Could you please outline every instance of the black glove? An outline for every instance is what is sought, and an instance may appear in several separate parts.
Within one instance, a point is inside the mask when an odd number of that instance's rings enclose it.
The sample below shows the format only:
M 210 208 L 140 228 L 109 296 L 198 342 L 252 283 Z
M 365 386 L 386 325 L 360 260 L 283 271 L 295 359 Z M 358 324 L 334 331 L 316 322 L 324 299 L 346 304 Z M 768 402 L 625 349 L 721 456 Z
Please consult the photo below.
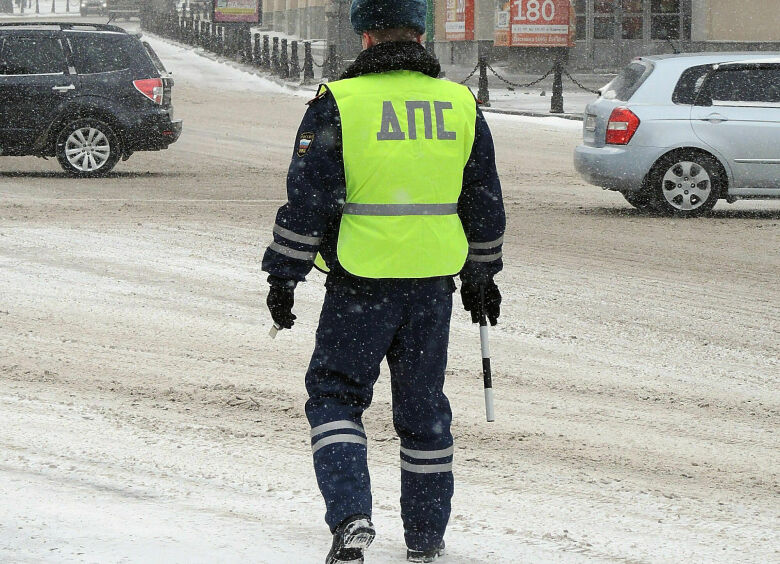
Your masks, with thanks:
M 287 282 L 282 284 L 272 283 L 267 298 L 267 305 L 272 317 L 273 321 L 283 329 L 290 329 L 294 324 L 296 317 L 292 312 L 294 301 L 294 291 L 295 287 L 292 282 Z
M 495 326 L 500 315 L 501 293 L 492 278 L 486 282 L 478 284 L 463 282 L 461 289 L 461 296 L 465 311 L 471 312 L 472 323 L 480 323 L 481 309 L 480 289 L 484 287 L 484 293 L 485 313 L 492 326 Z

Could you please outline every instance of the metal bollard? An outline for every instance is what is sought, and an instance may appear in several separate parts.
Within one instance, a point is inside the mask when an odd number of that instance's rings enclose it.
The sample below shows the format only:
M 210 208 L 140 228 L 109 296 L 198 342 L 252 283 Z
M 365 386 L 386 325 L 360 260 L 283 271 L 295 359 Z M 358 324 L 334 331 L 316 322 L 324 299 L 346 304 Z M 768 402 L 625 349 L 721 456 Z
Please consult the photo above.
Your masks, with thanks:
M 337 49 L 337 45 L 328 45 L 328 56 L 325 62 L 323 72 L 324 77 L 329 81 L 337 80 L 341 65 L 341 61 Z
M 263 35 L 263 44 L 261 56 L 261 61 L 260 66 L 265 70 L 270 70 L 271 66 L 270 55 L 270 39 L 268 35 Z
M 189 43 L 194 46 L 197 45 L 197 36 L 195 20 L 195 16 L 194 12 L 190 11 L 189 18 L 189 24 L 188 22 L 189 30 Z
M 480 72 L 478 84 L 478 91 L 477 98 L 482 106 L 490 107 L 490 98 L 488 86 L 487 69 L 487 59 L 483 56 L 479 58 L 479 70 Z
M 560 114 L 564 113 L 563 88 L 562 74 L 563 72 L 563 65 L 561 60 L 558 57 L 555 62 L 554 72 L 554 76 L 552 92 L 550 113 L 556 114 Z
M 297 81 L 299 79 L 301 71 L 298 53 L 298 41 L 292 41 L 291 45 L 290 62 L 289 77 Z
M 244 30 L 243 35 L 243 62 L 246 64 L 251 64 L 254 60 L 254 50 L 253 35 L 251 31 L 251 28 L 247 26 Z
M 271 70 L 274 75 L 278 75 L 280 70 L 279 57 L 279 38 L 274 36 L 271 58 Z
M 285 79 L 289 77 L 288 45 L 288 39 L 281 39 L 281 48 L 279 66 L 280 66 L 279 75 L 281 78 Z
M 257 66 L 261 66 L 261 53 L 260 34 L 254 34 L 253 39 L 253 45 L 252 60 L 253 64 Z
M 236 52 L 235 29 L 231 26 L 227 26 L 224 28 L 225 38 L 225 56 L 230 57 L 234 57 Z
M 311 42 L 304 42 L 304 58 L 303 81 L 304 83 L 308 83 L 314 81 L 315 76 L 314 74 L 312 48 Z

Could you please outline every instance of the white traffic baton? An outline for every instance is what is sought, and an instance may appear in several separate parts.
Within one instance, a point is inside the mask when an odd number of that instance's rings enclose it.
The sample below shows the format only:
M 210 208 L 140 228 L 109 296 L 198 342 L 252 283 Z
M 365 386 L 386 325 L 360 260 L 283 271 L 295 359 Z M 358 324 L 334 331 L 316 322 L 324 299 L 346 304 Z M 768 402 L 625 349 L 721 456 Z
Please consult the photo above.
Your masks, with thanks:
M 493 397 L 492 378 L 490 359 L 489 336 L 485 309 L 484 286 L 480 286 L 480 318 L 479 322 L 483 372 L 484 390 L 486 414 L 487 422 L 494 422 L 495 418 Z

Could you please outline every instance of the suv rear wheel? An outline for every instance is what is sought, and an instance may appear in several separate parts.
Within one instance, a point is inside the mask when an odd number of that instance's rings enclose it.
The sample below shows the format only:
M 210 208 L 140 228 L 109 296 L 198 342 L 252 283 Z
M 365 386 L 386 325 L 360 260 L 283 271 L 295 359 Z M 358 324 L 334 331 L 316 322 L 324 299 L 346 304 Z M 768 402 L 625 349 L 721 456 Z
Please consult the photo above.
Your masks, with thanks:
M 107 174 L 114 168 L 121 155 L 118 139 L 110 127 L 105 123 L 93 118 L 87 118 L 74 121 L 66 125 L 62 130 L 57 141 L 57 158 L 63 169 L 70 174 L 81 177 L 95 177 Z
M 723 187 L 723 183 L 719 165 L 715 158 L 703 153 L 691 151 L 678 151 L 664 156 L 657 162 L 648 175 L 647 195 L 654 208 L 664 214 L 682 217 L 695 217 L 710 211 L 716 204 Z

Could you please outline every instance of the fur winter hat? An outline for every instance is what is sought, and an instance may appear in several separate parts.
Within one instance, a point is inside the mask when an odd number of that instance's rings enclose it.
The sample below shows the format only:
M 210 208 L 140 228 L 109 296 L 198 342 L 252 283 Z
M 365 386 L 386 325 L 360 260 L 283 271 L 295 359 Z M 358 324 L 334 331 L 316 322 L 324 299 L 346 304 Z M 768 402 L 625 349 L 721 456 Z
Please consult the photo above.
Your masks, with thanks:
M 426 25 L 427 5 L 426 0 L 353 0 L 351 8 L 350 19 L 353 27 L 358 34 L 367 31 L 408 27 L 414 29 L 421 34 L 425 33 Z

